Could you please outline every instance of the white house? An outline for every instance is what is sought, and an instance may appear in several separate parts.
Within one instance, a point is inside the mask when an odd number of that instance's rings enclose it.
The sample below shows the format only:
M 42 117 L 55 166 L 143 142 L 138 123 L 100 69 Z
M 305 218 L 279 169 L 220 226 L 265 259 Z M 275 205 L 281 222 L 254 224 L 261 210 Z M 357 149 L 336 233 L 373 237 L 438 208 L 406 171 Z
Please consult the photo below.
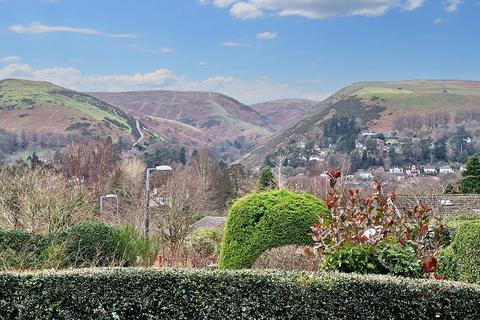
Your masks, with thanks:
M 373 174 L 369 172 L 361 171 L 362 172 L 358 172 L 358 175 L 360 179 L 365 180 L 373 180 L 374 178 Z
M 449 174 L 454 173 L 454 171 L 451 167 L 447 165 L 448 166 L 444 166 L 440 167 L 439 172 L 441 174 Z
M 395 168 L 390 168 L 389 171 L 390 173 L 395 174 L 402 174 L 404 173 L 404 169 L 403 168 L 393 167 Z
M 437 173 L 436 169 L 435 167 L 427 166 L 429 167 L 424 167 L 423 171 L 424 171 L 425 174 L 434 175 Z

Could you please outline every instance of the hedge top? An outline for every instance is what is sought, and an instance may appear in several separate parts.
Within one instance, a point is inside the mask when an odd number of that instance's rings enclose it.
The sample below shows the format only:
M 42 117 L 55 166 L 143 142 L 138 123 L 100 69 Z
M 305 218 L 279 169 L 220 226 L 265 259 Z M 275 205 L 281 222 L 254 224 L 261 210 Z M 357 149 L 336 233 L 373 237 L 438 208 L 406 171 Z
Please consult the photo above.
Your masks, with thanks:
M 220 256 L 219 264 L 221 268 L 232 269 L 250 268 L 256 260 L 264 251 L 281 246 L 294 244 L 301 245 L 312 244 L 312 239 L 309 233 L 311 226 L 317 223 L 320 215 L 327 214 L 328 210 L 323 201 L 307 193 L 296 193 L 283 189 L 266 192 L 251 193 L 236 201 L 230 210 L 226 225 Z
M 0 319 L 196 319 L 436 319 L 478 319 L 480 315 L 480 286 L 453 282 L 429 280 L 416 280 L 407 278 L 373 275 L 367 276 L 333 273 L 292 273 L 276 271 L 209 271 L 162 269 L 137 269 L 116 268 L 112 269 L 91 269 L 56 272 L 24 273 L 0 273 Z

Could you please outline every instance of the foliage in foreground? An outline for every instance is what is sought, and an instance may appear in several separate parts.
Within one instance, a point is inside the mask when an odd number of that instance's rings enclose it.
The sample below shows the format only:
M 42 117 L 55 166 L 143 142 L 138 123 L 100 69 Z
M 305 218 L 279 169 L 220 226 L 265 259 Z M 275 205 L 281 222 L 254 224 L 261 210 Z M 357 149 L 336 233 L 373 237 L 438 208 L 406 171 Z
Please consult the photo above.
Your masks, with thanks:
M 320 274 L 240 271 L 214 271 L 125 269 L 82 270 L 53 273 L 48 272 L 16 274 L 12 273 L 0 273 L 0 318 L 7 319 L 150 319 L 353 319 L 478 319 L 480 315 L 480 287 L 476 285 L 383 276 L 368 276 L 327 273 Z
M 439 272 L 448 279 L 474 283 L 480 283 L 480 220 L 471 220 L 473 221 L 464 222 L 459 228 L 451 245 L 441 251 L 439 255 Z
M 265 251 L 274 248 L 292 244 L 302 245 L 313 244 L 308 234 L 309 227 L 318 220 L 319 215 L 325 215 L 327 211 L 325 204 L 320 200 L 306 193 L 299 194 L 283 189 L 268 192 L 252 193 L 238 200 L 231 208 L 226 225 L 220 256 L 219 264 L 221 268 L 230 269 L 250 268 L 258 257 Z
M 0 231 L 0 270 L 22 270 L 31 269 L 81 267 L 101 266 L 124 265 L 130 266 L 137 265 L 150 265 L 154 262 L 155 250 L 149 241 L 129 227 L 118 229 L 106 223 L 98 221 L 87 221 L 73 226 L 63 231 L 45 235 L 37 235 L 18 230 Z
M 434 272 L 437 262 L 434 255 L 442 244 L 439 234 L 443 233 L 444 228 L 440 217 L 435 217 L 437 224 L 436 232 L 431 226 L 430 209 L 421 205 L 416 207 L 412 210 L 398 208 L 395 204 L 395 194 L 384 194 L 381 182 L 377 182 L 374 192 L 368 196 L 363 196 L 359 190 L 350 190 L 344 195 L 337 188 L 337 182 L 341 175 L 340 171 L 329 173 L 331 190 L 327 204 L 330 210 L 326 216 L 321 216 L 318 222 L 312 228 L 313 238 L 315 245 L 312 250 L 306 250 L 310 254 L 319 256 L 323 258 L 321 269 L 332 271 L 398 275 L 412 277 L 420 277 L 427 273 Z

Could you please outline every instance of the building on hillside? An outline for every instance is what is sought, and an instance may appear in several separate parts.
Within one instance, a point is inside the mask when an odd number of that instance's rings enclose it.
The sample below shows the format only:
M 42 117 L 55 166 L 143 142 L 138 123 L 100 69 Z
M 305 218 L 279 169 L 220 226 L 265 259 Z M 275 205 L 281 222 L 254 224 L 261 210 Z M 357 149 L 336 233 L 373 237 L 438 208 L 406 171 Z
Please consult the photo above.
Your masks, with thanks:
M 373 180 L 374 178 L 373 174 L 367 171 L 360 171 L 357 173 L 359 178 L 362 180 Z
M 394 168 L 390 168 L 389 171 L 390 173 L 395 174 L 402 174 L 404 173 L 404 169 L 403 168 L 395 167 Z
M 325 160 L 318 155 L 312 155 L 309 157 L 309 161 L 323 161 Z
M 377 133 L 369 131 L 364 131 L 361 133 L 362 137 L 372 137 L 377 135 Z
M 437 171 L 435 167 L 431 166 L 427 166 L 423 168 L 424 175 L 425 174 L 430 175 L 436 175 Z
M 446 165 L 447 166 L 443 166 L 439 168 L 439 173 L 442 174 L 449 174 L 454 173 L 454 171 L 450 166 Z
M 460 168 L 460 172 L 462 172 L 466 171 L 466 165 L 461 165 Z
M 415 165 L 414 165 L 410 166 L 410 167 L 406 169 L 406 173 L 407 175 L 414 176 L 418 174 L 419 172 L 419 168 Z
M 396 139 L 391 138 L 387 140 L 386 143 L 386 144 L 390 146 L 394 145 L 398 145 L 399 143 L 400 142 Z
M 389 138 L 396 137 L 397 135 L 397 131 L 386 131 L 381 133 L 385 138 Z
M 203 229 L 223 229 L 227 219 L 227 217 L 221 216 L 206 216 L 204 217 L 193 224 L 192 227 L 194 230 Z

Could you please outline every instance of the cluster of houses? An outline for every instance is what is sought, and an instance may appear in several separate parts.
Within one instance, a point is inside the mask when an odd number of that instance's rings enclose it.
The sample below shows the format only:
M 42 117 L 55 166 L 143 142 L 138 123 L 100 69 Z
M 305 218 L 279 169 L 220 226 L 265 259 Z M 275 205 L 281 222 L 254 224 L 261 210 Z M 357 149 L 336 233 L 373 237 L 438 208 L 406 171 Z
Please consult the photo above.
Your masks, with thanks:
M 373 168 L 370 170 L 359 170 L 355 175 L 361 180 L 373 180 L 375 175 L 380 174 L 388 173 L 397 176 L 397 180 L 407 177 L 422 176 L 435 176 L 440 175 L 453 174 L 465 171 L 466 167 L 463 165 L 458 169 L 454 169 L 449 165 L 445 165 L 436 167 L 427 165 L 422 167 L 416 165 L 412 165 L 407 167 L 394 167 L 387 170 L 382 167 Z

